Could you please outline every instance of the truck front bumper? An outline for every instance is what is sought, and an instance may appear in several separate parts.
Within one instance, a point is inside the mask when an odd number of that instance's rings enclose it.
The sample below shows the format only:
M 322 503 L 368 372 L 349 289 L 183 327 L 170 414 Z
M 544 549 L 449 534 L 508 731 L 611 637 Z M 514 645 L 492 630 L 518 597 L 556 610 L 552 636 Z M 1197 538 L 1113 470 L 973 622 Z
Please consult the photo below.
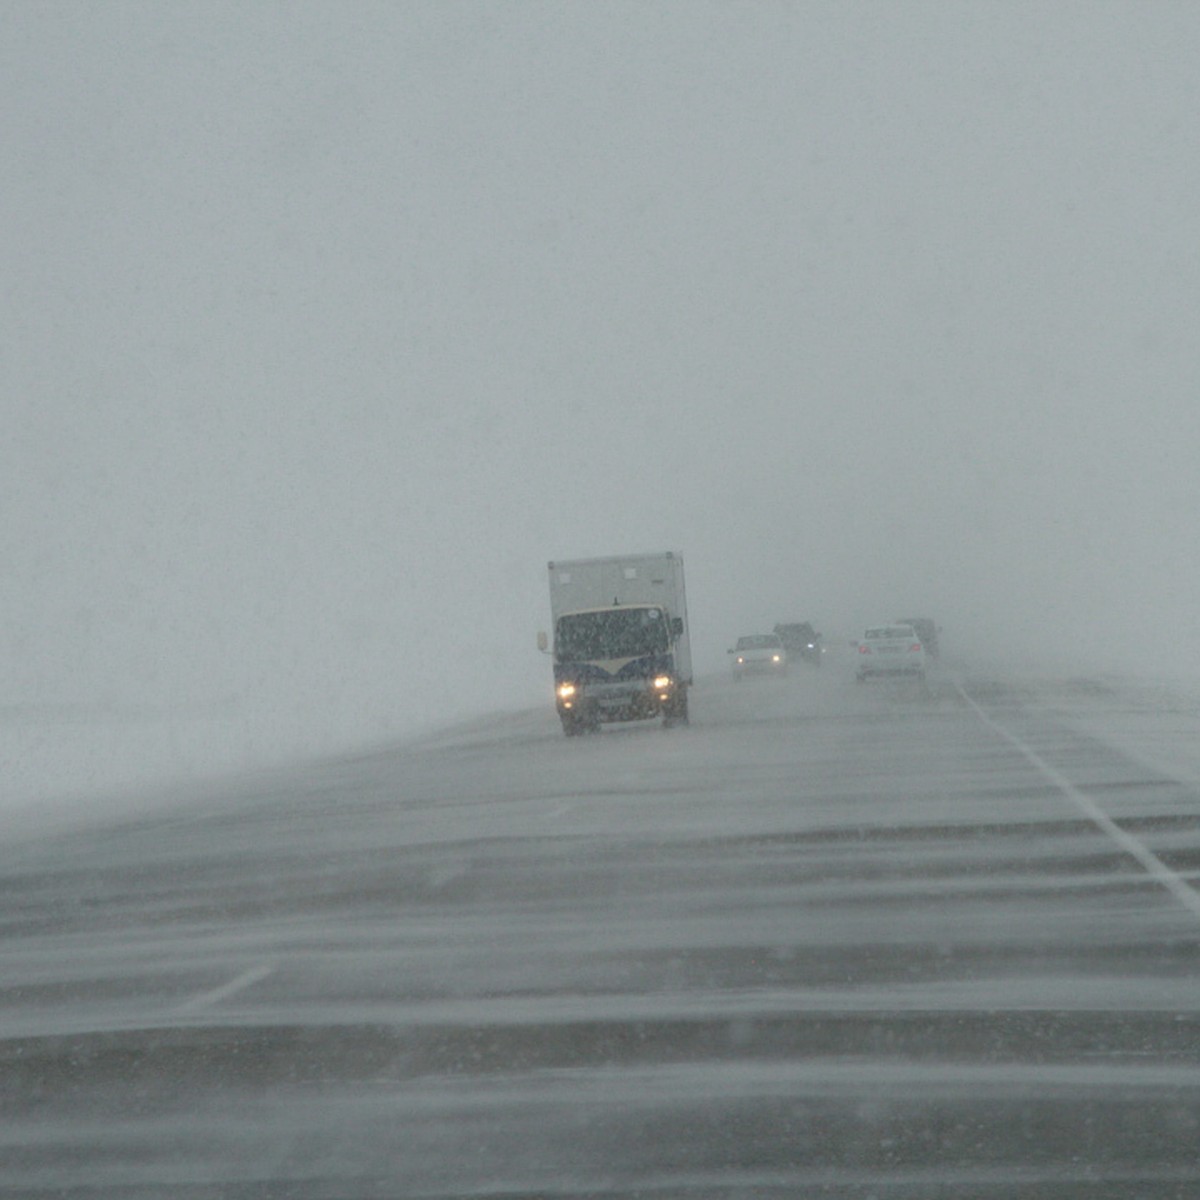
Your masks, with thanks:
M 653 679 L 640 679 L 635 681 L 591 682 L 584 684 L 561 683 L 555 691 L 559 715 L 573 714 L 581 718 L 608 722 L 646 719 L 658 716 L 676 693 L 677 685 L 673 677 L 659 676 Z

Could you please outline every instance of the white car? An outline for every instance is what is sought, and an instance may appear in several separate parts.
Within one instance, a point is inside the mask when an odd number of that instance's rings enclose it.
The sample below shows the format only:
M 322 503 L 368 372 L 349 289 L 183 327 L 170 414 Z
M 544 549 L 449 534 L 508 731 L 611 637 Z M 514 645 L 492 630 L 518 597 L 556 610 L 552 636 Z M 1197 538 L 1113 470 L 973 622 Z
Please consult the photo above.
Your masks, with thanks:
M 856 679 L 861 683 L 872 677 L 908 676 L 924 681 L 926 670 L 926 650 L 912 625 L 897 624 L 868 628 L 857 645 Z
M 748 674 L 762 674 L 785 675 L 788 668 L 788 657 L 780 637 L 775 634 L 759 634 L 739 637 L 736 646 L 728 652 L 733 658 L 732 666 L 733 678 L 738 681 Z

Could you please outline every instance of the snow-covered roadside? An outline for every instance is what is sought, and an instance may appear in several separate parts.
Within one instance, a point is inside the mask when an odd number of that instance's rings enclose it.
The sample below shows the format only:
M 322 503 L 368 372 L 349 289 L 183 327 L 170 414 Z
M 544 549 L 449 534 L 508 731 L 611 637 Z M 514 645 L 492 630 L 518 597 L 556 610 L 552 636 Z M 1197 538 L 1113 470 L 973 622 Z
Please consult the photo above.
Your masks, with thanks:
M 173 802 L 185 787 L 207 777 L 244 769 L 253 759 L 253 746 L 240 722 L 219 716 L 187 717 L 45 708 L 23 710 L 13 707 L 0 718 L 0 763 L 4 769 L 0 798 L 0 837 L 7 839 L 46 832 L 95 819 L 118 819 Z
M 559 732 L 553 707 L 459 719 L 457 723 L 409 714 L 347 713 L 345 704 L 331 702 L 326 709 L 315 701 L 287 712 L 247 711 L 228 705 L 193 710 L 111 705 L 0 705 L 0 842 L 42 835 L 99 821 L 122 820 L 152 811 L 211 802 L 228 782 L 252 774 L 395 751 L 396 746 L 451 746 L 470 740 L 539 736 Z
M 1101 675 L 1029 682 L 1029 700 L 1069 725 L 1116 747 L 1143 765 L 1200 787 L 1200 683 L 1183 680 L 1168 681 L 1127 676 Z

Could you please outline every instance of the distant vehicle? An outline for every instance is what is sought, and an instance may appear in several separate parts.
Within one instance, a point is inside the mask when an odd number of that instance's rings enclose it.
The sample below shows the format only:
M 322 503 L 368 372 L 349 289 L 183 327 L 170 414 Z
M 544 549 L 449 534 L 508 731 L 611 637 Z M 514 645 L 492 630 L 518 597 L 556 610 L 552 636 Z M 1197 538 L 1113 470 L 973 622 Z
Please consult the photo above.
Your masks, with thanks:
M 596 730 L 602 722 L 642 720 L 662 716 L 665 727 L 688 722 L 688 690 L 693 681 L 682 557 L 673 551 L 657 554 L 552 562 L 548 566 L 553 638 L 555 701 L 564 732 L 568 736 Z M 549 640 L 544 632 L 538 634 L 538 649 L 548 650 Z
M 742 636 L 728 653 L 733 656 L 732 669 L 733 678 L 738 681 L 750 674 L 783 675 L 787 673 L 788 657 L 780 636 L 773 633 Z
M 823 650 L 821 643 L 821 634 L 808 622 L 775 624 L 774 633 L 779 636 L 790 660 L 801 659 L 817 666 L 821 666 Z
M 926 652 L 916 631 L 910 623 L 868 628 L 857 647 L 856 679 L 861 683 L 872 677 L 907 676 L 924 680 L 926 668 Z
M 941 629 L 932 618 L 898 618 L 897 623 L 911 626 L 917 634 L 928 656 L 935 659 L 939 656 L 939 645 L 938 636 Z

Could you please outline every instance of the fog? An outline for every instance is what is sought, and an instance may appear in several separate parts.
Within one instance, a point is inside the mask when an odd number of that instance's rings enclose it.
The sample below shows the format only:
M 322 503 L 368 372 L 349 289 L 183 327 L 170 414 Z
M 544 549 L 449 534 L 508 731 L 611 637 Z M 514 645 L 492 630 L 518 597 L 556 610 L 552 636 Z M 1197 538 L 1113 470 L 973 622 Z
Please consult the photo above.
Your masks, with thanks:
M 1196 547 L 1200 234 L 1197 87 L 1200 11 L 1187 4 L 294 4 L 19 4 L 0 7 L 4 177 L 2 441 L 3 742 L 10 801 L 82 794 L 409 736 L 474 715 L 550 702 L 548 665 L 533 640 L 547 624 L 546 560 L 673 548 L 686 558 L 694 652 L 700 673 L 723 670 L 731 639 L 783 620 L 812 619 L 830 638 L 916 611 L 938 617 L 948 653 L 1034 668 L 1178 673 L 1175 630 L 1200 600 Z

